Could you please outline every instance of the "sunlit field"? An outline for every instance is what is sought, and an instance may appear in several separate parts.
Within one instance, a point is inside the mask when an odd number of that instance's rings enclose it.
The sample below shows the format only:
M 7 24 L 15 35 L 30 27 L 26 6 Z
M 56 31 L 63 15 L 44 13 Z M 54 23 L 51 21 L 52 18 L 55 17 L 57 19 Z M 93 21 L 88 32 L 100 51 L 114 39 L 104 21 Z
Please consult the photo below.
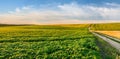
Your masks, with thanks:
M 120 38 L 120 31 L 95 31 L 101 33 L 112 36 L 118 38 Z
M 90 25 L 74 25 L 76 26 L 70 25 L 46 25 L 38 26 L 34 25 L 36 26 L 10 26 L 0 27 L 0 58 L 3 59 L 7 58 L 12 59 L 17 59 L 15 58 L 22 59 L 20 58 L 27 59 L 25 58 L 29 59 L 32 58 L 32 59 L 36 58 L 40 59 L 38 58 L 44 59 L 42 58 L 51 59 L 70 59 L 79 58 L 84 59 L 82 58 L 89 59 L 100 59 L 101 57 L 100 58 L 99 48 L 96 43 L 96 38 L 89 32 L 87 27 Z
M 97 32 L 105 34 L 118 38 L 120 38 L 120 23 L 109 23 L 107 24 L 95 24 L 91 25 L 91 29 Z
M 95 24 L 91 25 L 91 29 L 93 30 L 106 31 L 120 31 L 120 23 L 105 23 L 101 24 Z
M 69 25 L 65 24 L 67 25 L 19 25 L 15 26 L 15 25 L 10 26 L 6 25 L 1 25 L 0 28 L 0 59 L 35 59 L 78 59 L 76 58 L 85 59 L 101 59 L 104 57 L 101 55 L 105 55 L 104 59 L 105 58 L 109 58 L 114 59 L 118 55 L 117 50 L 104 41 L 102 39 L 98 38 L 91 33 L 88 28 L 94 25 L 88 24 L 73 24 Z M 104 54 L 100 52 L 104 49 Z M 112 49 L 107 49 L 110 48 Z

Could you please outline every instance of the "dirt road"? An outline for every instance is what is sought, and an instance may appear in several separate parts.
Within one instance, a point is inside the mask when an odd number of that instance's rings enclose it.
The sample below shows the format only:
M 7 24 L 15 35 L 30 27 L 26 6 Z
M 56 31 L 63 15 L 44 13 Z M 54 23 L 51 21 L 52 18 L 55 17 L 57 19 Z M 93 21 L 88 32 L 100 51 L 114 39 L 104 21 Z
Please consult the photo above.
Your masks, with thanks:
M 118 50 L 119 50 L 120 53 L 120 43 L 114 41 L 109 38 L 106 37 L 97 33 L 93 32 L 92 31 L 93 34 L 101 38 L 107 42 Z M 114 39 L 114 38 L 113 37 L 113 39 Z

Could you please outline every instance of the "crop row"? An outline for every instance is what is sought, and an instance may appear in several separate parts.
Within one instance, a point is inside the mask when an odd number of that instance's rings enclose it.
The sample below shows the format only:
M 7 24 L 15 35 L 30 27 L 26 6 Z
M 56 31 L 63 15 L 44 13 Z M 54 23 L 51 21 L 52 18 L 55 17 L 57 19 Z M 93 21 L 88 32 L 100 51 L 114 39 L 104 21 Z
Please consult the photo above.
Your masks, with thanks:
M 78 59 L 100 59 L 101 57 L 100 58 L 99 48 L 96 44 L 96 39 L 88 30 L 85 24 L 85 28 L 84 26 L 80 27 L 79 26 L 74 28 L 75 27 L 71 27 L 71 29 L 69 29 L 70 27 L 68 26 L 64 29 L 55 29 L 54 25 L 52 29 L 40 28 L 41 26 L 35 26 L 35 28 L 34 27 L 34 26 L 28 28 L 23 26 L 9 27 L 0 28 L 0 59 L 32 59 Z M 61 26 L 60 26 L 56 28 L 61 28 Z M 36 27 L 37 27 L 37 29 L 35 29 Z

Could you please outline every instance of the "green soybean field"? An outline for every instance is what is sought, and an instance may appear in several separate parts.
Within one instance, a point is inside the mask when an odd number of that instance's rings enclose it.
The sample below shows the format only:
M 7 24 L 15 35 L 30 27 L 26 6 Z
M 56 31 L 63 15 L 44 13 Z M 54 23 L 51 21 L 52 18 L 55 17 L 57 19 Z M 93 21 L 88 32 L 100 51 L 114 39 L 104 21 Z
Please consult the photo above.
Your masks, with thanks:
M 102 58 L 101 48 L 100 48 L 98 43 L 97 42 L 98 38 L 97 38 L 90 32 L 89 31 L 88 26 L 89 28 L 90 24 L 78 24 L 74 25 L 70 24 L 72 25 L 28 25 L 8 26 L 0 26 L 0 59 L 102 59 L 103 57 Z M 110 57 L 108 58 L 114 59 L 115 57 L 116 56 L 113 52 L 112 54 L 114 57 Z M 112 47 L 107 47 L 110 48 Z M 104 46 L 103 48 L 105 48 Z

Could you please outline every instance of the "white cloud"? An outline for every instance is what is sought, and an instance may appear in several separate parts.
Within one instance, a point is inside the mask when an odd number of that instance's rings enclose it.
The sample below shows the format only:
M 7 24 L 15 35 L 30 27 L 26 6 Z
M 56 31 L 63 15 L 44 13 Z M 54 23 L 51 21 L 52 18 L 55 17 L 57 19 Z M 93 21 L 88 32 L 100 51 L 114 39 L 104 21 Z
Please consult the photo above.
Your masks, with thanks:
M 3 14 L 0 15 L 0 19 L 1 23 L 7 23 L 22 24 L 31 24 L 29 23 L 36 24 L 55 24 L 59 23 L 57 24 L 66 23 L 92 23 L 99 22 L 97 23 L 102 22 L 120 22 L 120 8 L 119 6 L 118 8 L 119 4 L 107 3 L 105 4 L 110 6 L 112 5 L 112 7 L 97 7 L 92 5 L 79 5 L 76 3 L 70 3 L 72 4 L 68 4 L 53 6 L 57 8 L 58 9 L 52 9 L 52 10 L 48 8 L 43 10 L 39 9 L 40 8 L 36 9 L 32 6 L 33 7 L 29 6 L 25 6 L 21 8 L 16 8 L 15 11 L 9 11 L 9 13 Z M 114 8 L 113 6 L 113 5 L 118 7 Z
M 114 3 L 105 3 L 106 5 L 114 7 L 120 7 L 120 4 Z
M 31 8 L 29 7 L 25 6 L 21 9 L 26 9 L 26 10 Z
M 20 9 L 18 8 L 15 9 L 16 12 L 20 12 Z

